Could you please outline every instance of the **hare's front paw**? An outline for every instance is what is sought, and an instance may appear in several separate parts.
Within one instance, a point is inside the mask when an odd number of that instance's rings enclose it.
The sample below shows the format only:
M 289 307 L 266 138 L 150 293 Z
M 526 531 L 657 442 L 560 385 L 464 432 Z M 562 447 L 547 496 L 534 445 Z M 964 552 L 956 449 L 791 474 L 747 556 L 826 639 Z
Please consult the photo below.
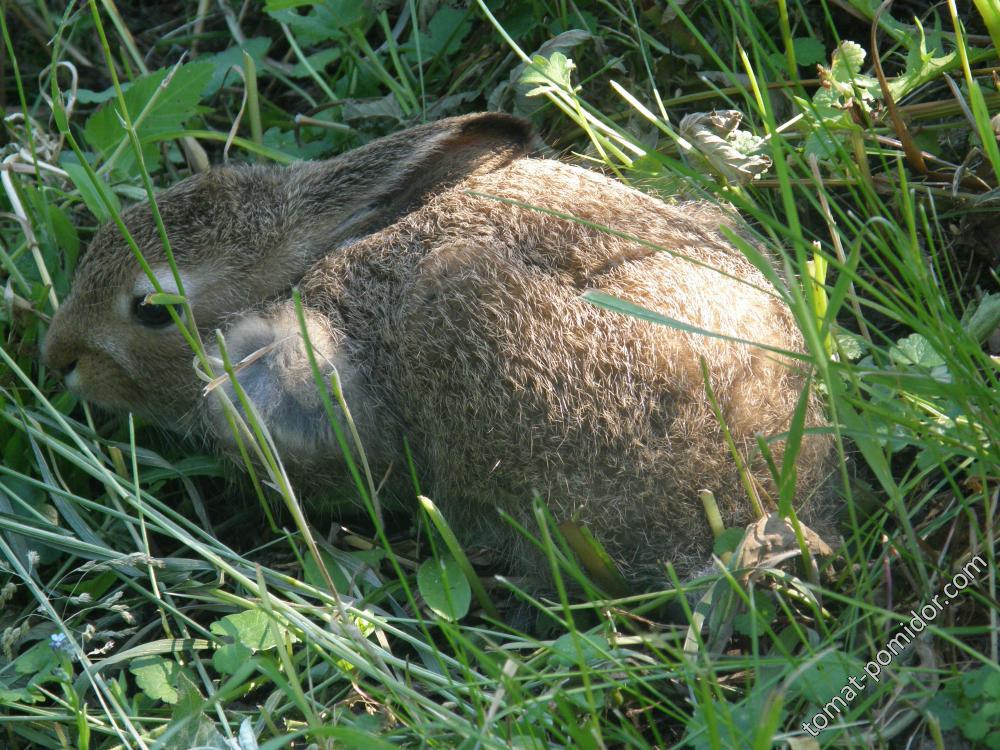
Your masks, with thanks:
M 328 453 L 336 442 L 309 363 L 306 345 L 293 308 L 289 305 L 239 318 L 225 334 L 226 347 L 238 382 L 252 408 L 248 415 L 230 379 L 225 378 L 206 395 L 209 428 L 224 448 L 232 449 L 236 443 L 227 413 L 227 399 L 234 407 L 238 430 L 241 419 L 252 429 L 251 420 L 255 420 L 268 430 L 281 458 L 310 464 Z M 351 371 L 341 346 L 343 336 L 334 331 L 322 317 L 307 313 L 307 334 L 320 370 L 326 382 L 335 367 L 343 379 Z M 224 374 L 219 346 L 209 350 L 217 376 Z

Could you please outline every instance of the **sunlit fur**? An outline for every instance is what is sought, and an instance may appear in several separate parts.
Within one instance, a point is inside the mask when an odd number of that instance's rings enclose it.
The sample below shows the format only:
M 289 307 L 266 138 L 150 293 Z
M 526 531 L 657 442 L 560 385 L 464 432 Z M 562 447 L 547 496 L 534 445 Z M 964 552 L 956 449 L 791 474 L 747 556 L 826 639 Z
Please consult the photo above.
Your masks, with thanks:
M 686 332 L 601 309 L 579 297 L 586 289 L 598 289 L 703 329 L 796 352 L 803 346 L 791 314 L 762 276 L 719 232 L 731 220 L 708 204 L 666 204 L 596 173 L 550 160 L 528 158 L 531 137 L 522 121 L 499 115 L 472 115 L 406 131 L 327 162 L 276 168 L 225 168 L 181 182 L 157 197 L 176 258 L 186 277 L 200 279 L 191 306 L 203 336 L 221 326 L 234 360 L 269 345 L 268 354 L 240 372 L 240 381 L 256 402 L 294 479 L 322 503 L 346 484 L 343 461 L 313 382 L 288 289 L 299 284 L 311 339 L 326 375 L 336 366 L 377 482 L 388 472 L 387 495 L 407 496 L 408 472 L 402 461 L 402 439 L 409 439 L 423 487 L 467 543 L 487 544 L 506 554 L 509 571 L 544 586 L 544 560 L 499 518 L 500 507 L 534 530 L 530 499 L 537 492 L 559 520 L 573 519 L 591 529 L 631 579 L 661 580 L 667 559 L 684 575 L 706 563 L 712 541 L 697 490 L 712 489 L 728 526 L 752 521 L 751 507 L 705 391 L 700 362 L 704 358 L 726 423 L 764 494 L 774 491 L 755 439 L 785 432 L 804 385 L 803 364 L 754 347 Z M 216 397 L 202 398 L 190 351 L 175 329 L 147 330 L 114 307 L 133 290 L 139 267 L 114 227 L 102 229 L 81 264 L 71 294 L 53 323 L 44 352 L 49 365 L 65 369 L 75 362 L 77 387 L 84 397 L 113 409 L 137 411 L 172 429 L 197 434 L 225 453 L 233 443 Z M 798 500 L 804 520 L 824 532 L 831 528 L 830 439 L 808 436 L 798 459 Z M 147 206 L 127 210 L 125 220 L 150 263 L 162 269 L 165 256 Z M 531 207 L 569 215 L 664 247 L 669 253 Z M 811 401 L 806 424 L 823 425 L 821 409 Z M 771 450 L 780 466 L 783 445 L 776 441 Z

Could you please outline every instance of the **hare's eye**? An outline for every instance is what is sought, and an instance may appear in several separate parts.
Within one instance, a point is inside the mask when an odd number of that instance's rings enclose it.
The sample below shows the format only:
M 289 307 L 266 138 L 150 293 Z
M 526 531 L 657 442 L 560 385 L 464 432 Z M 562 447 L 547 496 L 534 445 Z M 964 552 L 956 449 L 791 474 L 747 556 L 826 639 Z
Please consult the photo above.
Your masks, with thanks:
M 169 325 L 172 321 L 167 305 L 148 304 L 145 302 L 146 296 L 137 296 L 133 298 L 132 308 L 134 317 L 141 325 L 151 328 L 161 328 Z

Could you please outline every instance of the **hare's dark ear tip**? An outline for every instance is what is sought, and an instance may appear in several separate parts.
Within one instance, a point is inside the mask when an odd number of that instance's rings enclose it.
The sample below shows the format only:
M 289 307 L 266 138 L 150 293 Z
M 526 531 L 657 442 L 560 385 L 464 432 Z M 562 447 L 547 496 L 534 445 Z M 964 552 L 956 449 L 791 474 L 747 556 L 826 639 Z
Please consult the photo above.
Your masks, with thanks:
M 502 141 L 527 151 L 535 144 L 535 135 L 534 130 L 530 122 L 523 118 L 499 112 L 484 112 L 463 116 L 459 123 L 461 135 L 466 137 L 479 139 L 488 138 Z

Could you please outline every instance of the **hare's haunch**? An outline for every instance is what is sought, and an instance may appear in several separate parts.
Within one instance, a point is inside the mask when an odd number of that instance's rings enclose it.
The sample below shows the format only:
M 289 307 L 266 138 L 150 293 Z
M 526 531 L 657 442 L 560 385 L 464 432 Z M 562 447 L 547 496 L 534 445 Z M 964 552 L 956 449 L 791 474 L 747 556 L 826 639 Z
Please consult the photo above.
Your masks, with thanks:
M 755 441 L 786 432 L 805 383 L 801 362 L 773 351 L 802 352 L 802 342 L 789 310 L 761 274 L 720 232 L 728 217 L 704 203 L 669 205 L 591 171 L 527 155 L 532 137 L 522 120 L 483 113 L 420 126 L 324 162 L 284 167 L 226 167 L 186 179 L 157 197 L 186 296 L 205 342 L 221 327 L 233 362 L 258 352 L 237 376 L 267 427 L 291 476 L 310 494 L 327 497 L 347 482 L 344 460 L 314 382 L 290 290 L 301 288 L 308 337 L 325 376 L 336 370 L 374 476 L 390 471 L 386 497 L 411 498 L 400 444 L 407 437 L 427 493 L 466 542 L 491 545 L 509 555 L 510 571 L 543 582 L 540 557 L 496 512 L 501 508 L 532 530 L 531 498 L 538 493 L 558 520 L 573 519 L 596 534 L 627 575 L 635 579 L 663 579 L 664 561 L 672 561 L 682 575 L 706 563 L 712 538 L 697 491 L 712 489 L 728 526 L 752 521 L 751 506 L 706 391 L 700 362 L 705 361 L 722 416 L 764 494 L 774 489 Z M 70 388 L 102 407 L 136 413 L 229 452 L 235 443 L 219 397 L 231 384 L 203 396 L 190 350 L 168 312 L 142 303 L 153 287 L 115 226 L 103 227 L 80 263 L 71 293 L 53 321 L 44 350 L 47 365 L 65 371 Z M 821 485 L 829 468 L 830 439 L 814 434 L 806 438 L 797 459 L 800 516 L 822 530 L 832 513 Z M 165 291 L 178 291 L 148 205 L 137 205 L 122 217 Z M 587 289 L 599 290 L 726 338 L 704 336 L 607 311 L 580 298 Z M 821 410 L 811 401 L 806 424 L 822 425 Z M 779 466 L 783 444 L 777 439 L 770 449 Z

